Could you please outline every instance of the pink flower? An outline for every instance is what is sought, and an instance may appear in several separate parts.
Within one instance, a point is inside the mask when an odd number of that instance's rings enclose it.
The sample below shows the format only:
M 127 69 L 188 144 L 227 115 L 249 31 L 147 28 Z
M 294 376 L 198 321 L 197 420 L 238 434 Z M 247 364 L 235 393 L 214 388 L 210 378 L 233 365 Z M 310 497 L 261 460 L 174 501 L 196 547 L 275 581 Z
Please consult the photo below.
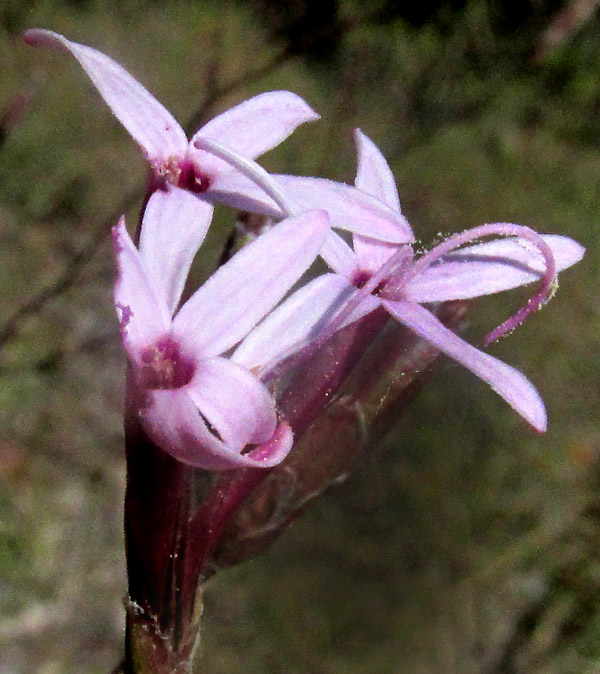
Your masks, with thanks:
M 144 216 L 139 250 L 134 246 L 122 219 L 113 231 L 119 274 L 115 288 L 115 303 L 120 323 L 123 343 L 132 366 L 131 391 L 144 428 L 153 442 L 180 461 L 209 470 L 224 470 L 243 466 L 266 467 L 280 463 L 292 446 L 292 431 L 285 421 L 278 422 L 274 402 L 266 387 L 247 369 L 224 356 L 283 298 L 317 256 L 329 224 L 325 212 L 315 211 L 285 220 L 244 248 L 210 277 L 179 310 L 175 312 L 195 248 L 188 245 L 190 235 L 197 241 L 197 211 L 192 205 L 193 195 L 185 195 L 184 208 L 177 207 L 164 191 L 156 191 L 150 199 Z M 205 232 L 212 213 L 206 207 L 201 228 Z
M 205 125 L 188 141 L 182 128 L 168 111 L 145 88 L 117 63 L 97 50 L 71 41 L 52 31 L 41 29 L 30 29 L 24 35 L 25 42 L 32 46 L 43 46 L 67 51 L 77 59 L 115 115 L 139 145 L 150 164 L 155 178 L 155 186 L 168 187 L 174 198 L 181 199 L 185 191 L 200 195 L 210 200 L 217 197 L 221 181 L 225 180 L 228 185 L 235 184 L 236 172 L 231 166 L 212 155 L 195 148 L 194 143 L 199 138 L 214 139 L 245 157 L 254 158 L 275 147 L 288 137 L 300 124 L 318 119 L 318 115 L 297 95 L 286 91 L 267 92 L 254 97 L 216 117 Z
M 555 273 L 574 264 L 582 258 L 585 249 L 570 238 L 553 235 L 540 236 L 528 228 L 509 224 L 497 224 L 478 227 L 448 239 L 415 260 L 410 245 L 397 245 L 358 235 L 353 236 L 353 249 L 333 232 L 329 233 L 323 255 L 334 273 L 322 275 L 295 293 L 259 325 L 241 344 L 232 356 L 234 361 L 265 374 L 286 356 L 302 348 L 322 341 L 335 330 L 382 306 L 397 320 L 485 381 L 537 430 L 545 431 L 547 422 L 543 403 L 535 388 L 519 371 L 472 346 L 448 329 L 422 304 L 477 297 L 542 280 L 542 288 L 523 309 L 487 336 L 488 343 L 511 329 L 546 301 L 553 289 Z M 400 212 L 400 204 L 393 176 L 381 152 L 364 134 L 357 130 L 355 135 L 358 151 L 357 187 L 384 202 L 390 208 Z M 491 235 L 512 237 L 464 247 L 468 242 Z
M 49 30 L 31 29 L 24 34 L 24 41 L 31 46 L 44 46 L 69 52 L 77 59 L 115 115 L 142 149 L 152 168 L 154 179 L 152 189 L 167 188 L 173 199 L 182 200 L 184 192 L 190 192 L 210 202 L 219 201 L 232 207 L 280 219 L 290 214 L 279 203 L 264 192 L 261 184 L 237 172 L 236 162 L 224 161 L 212 151 L 212 143 L 216 143 L 239 157 L 253 159 L 280 144 L 302 123 L 320 118 L 298 95 L 285 91 L 267 92 L 252 98 L 216 117 L 196 132 L 190 141 L 174 118 L 151 94 L 117 63 L 97 50 L 71 41 Z M 317 178 L 289 176 L 275 176 L 276 182 L 298 206 L 297 211 L 326 208 L 334 226 L 398 243 L 411 242 L 410 228 L 401 214 L 364 192 L 344 184 Z

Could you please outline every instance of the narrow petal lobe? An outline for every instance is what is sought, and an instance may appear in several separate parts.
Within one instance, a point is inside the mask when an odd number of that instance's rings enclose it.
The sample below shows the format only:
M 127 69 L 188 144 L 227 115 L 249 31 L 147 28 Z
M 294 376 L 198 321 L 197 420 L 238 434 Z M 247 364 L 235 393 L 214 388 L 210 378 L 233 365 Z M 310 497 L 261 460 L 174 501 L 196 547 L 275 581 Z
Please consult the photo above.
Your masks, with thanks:
M 400 201 L 394 177 L 388 164 L 382 153 L 377 147 L 359 128 L 354 131 L 354 138 L 357 150 L 357 174 L 355 180 L 356 187 L 381 201 L 394 211 L 401 212 Z
M 261 374 L 275 366 L 279 361 L 306 346 L 316 339 L 326 326 L 330 323 L 356 290 L 345 278 L 337 274 L 326 274 L 318 277 L 294 293 L 249 334 L 232 355 L 232 359 L 250 369 L 257 369 Z M 371 297 L 360 305 L 351 320 L 355 320 L 379 306 L 379 301 Z
M 229 165 L 210 154 L 193 149 L 193 143 L 199 137 L 205 137 L 214 140 L 247 158 L 253 159 L 282 143 L 301 124 L 319 119 L 319 115 L 313 111 L 307 103 L 294 93 L 287 91 L 272 91 L 255 96 L 240 104 L 222 113 L 203 126 L 192 138 L 190 151 L 199 158 L 200 165 L 213 175 L 222 172 L 228 172 L 232 170 Z
M 274 175 L 274 178 L 293 202 L 303 211 L 314 209 L 322 209 L 328 212 L 332 222 L 331 226 L 392 243 L 410 243 L 414 237 L 406 219 L 399 213 L 394 211 L 375 198 L 347 184 L 320 178 Z M 236 208 L 280 218 L 284 215 L 271 198 L 266 196 L 262 190 L 245 177 L 229 173 L 218 176 L 211 187 L 211 197 Z
M 383 306 L 400 322 L 405 325 L 421 337 L 434 345 L 444 353 L 463 365 L 483 380 L 538 431 L 545 431 L 547 425 L 546 414 L 543 402 L 537 391 L 524 375 L 514 368 L 470 345 L 444 326 L 431 312 L 415 303 L 402 301 L 382 301 Z
M 414 240 L 412 231 L 405 218 L 397 211 L 393 210 L 372 196 L 347 184 L 320 178 L 301 177 L 282 175 L 274 176 L 283 186 L 293 200 L 305 208 L 322 208 L 328 212 L 332 220 L 332 227 L 336 227 L 391 243 L 408 243 Z
M 194 257 L 204 239 L 212 218 L 213 210 L 212 205 L 199 199 L 187 191 L 170 185 L 166 190 L 158 190 L 154 192 L 147 203 L 140 235 L 139 250 L 157 293 L 163 297 L 172 315 L 176 310 Z
M 317 256 L 329 226 L 327 214 L 322 211 L 313 211 L 283 221 L 240 250 L 231 260 L 217 270 L 197 292 L 184 305 L 174 319 L 174 330 L 191 349 L 207 357 L 221 354 L 241 340 L 284 296 L 291 287 L 309 267 Z
M 119 319 L 123 343 L 132 361 L 138 361 L 141 356 L 141 351 L 152 342 L 169 331 L 171 322 L 170 315 L 165 302 L 156 292 L 137 249 L 132 242 L 125 226 L 124 217 L 113 229 L 113 241 L 117 260 L 118 274 L 114 290 L 114 299 Z
M 97 50 L 71 41 L 59 34 L 43 29 L 30 29 L 24 35 L 25 42 L 31 46 L 43 46 L 67 51 L 77 59 L 117 118 L 141 147 L 147 157 L 152 160 L 163 160 L 173 156 L 184 156 L 187 148 L 187 139 L 182 129 L 172 116 L 142 85 L 117 63 Z

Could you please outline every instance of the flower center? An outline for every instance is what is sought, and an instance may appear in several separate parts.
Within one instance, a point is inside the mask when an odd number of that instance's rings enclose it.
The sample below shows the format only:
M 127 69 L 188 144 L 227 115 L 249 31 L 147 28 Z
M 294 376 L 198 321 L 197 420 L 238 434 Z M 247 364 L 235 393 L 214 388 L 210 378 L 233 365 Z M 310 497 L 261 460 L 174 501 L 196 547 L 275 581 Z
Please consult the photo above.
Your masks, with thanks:
M 160 339 L 153 345 L 144 349 L 141 354 L 143 384 L 150 389 L 175 389 L 180 388 L 188 384 L 194 375 L 195 367 L 194 362 L 182 356 L 178 342 L 167 336 Z
M 196 194 L 204 192 L 208 190 L 212 182 L 211 177 L 201 173 L 197 166 L 189 159 L 182 159 L 178 157 L 171 157 L 155 167 L 156 175 L 171 184 Z
M 357 270 L 353 275 L 351 282 L 356 288 L 361 289 L 368 283 L 374 274 L 366 270 Z M 379 296 L 385 287 L 388 279 L 382 279 L 377 285 L 371 292 L 372 295 Z

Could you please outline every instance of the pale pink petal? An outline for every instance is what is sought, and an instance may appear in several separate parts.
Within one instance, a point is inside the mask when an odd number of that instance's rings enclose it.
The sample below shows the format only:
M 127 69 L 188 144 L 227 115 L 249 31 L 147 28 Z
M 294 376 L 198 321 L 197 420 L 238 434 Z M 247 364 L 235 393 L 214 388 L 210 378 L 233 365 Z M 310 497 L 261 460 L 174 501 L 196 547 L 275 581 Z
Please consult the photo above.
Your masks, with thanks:
M 326 274 L 318 277 L 294 293 L 289 298 L 270 314 L 244 339 L 232 356 L 232 360 L 241 364 L 262 374 L 273 367 L 281 360 L 313 342 L 332 321 L 356 290 L 344 277 L 336 274 Z M 340 327 L 347 325 L 377 308 L 380 301 L 369 294 Z
M 190 349 L 205 356 L 220 355 L 239 341 L 274 307 L 314 261 L 320 249 L 329 226 L 329 220 L 325 211 L 312 211 L 283 221 L 240 250 L 231 260 L 217 270 L 199 290 L 184 305 L 174 319 L 174 330 Z
M 297 205 L 301 211 L 319 208 L 326 210 L 331 218 L 333 227 L 342 229 L 392 243 L 409 243 L 415 239 L 405 218 L 375 198 L 347 184 L 319 178 L 275 175 L 273 177 L 280 185 L 291 201 Z M 249 180 L 231 173 L 218 175 L 211 187 L 209 197 L 238 209 L 261 213 L 274 217 L 283 217 L 282 212 L 274 202 L 257 186 Z
M 441 351 L 457 361 L 489 384 L 493 390 L 503 398 L 538 431 L 545 431 L 547 424 L 546 414 L 543 402 L 537 391 L 524 375 L 514 368 L 473 347 L 443 325 L 431 312 L 417 304 L 405 301 L 385 301 L 381 302 L 391 315 L 418 335 L 437 347 Z
M 143 425 L 150 438 L 163 450 L 184 463 L 207 470 L 219 471 L 245 467 L 269 467 L 277 464 L 283 460 L 291 448 L 293 440 L 291 429 L 284 423 L 280 424 L 271 438 L 265 443 L 253 449 L 246 454 L 242 454 L 243 446 L 226 444 L 210 431 L 185 388 L 169 390 L 146 390 L 146 403 L 140 411 L 140 417 Z
M 357 152 L 357 173 L 354 185 L 359 189 L 379 199 L 394 211 L 401 212 L 400 202 L 394 177 L 384 156 L 377 147 L 360 129 L 355 129 L 354 136 Z M 398 248 L 378 239 L 354 234 L 353 246 L 363 268 L 372 272 L 381 267 Z M 407 228 L 412 232 L 410 225 L 406 223 Z
M 355 129 L 354 138 L 357 150 L 357 174 L 355 180 L 355 187 L 377 198 L 393 210 L 398 212 L 402 211 L 394 177 L 388 164 L 382 153 L 372 141 L 359 129 Z
M 32 46 L 43 46 L 67 51 L 77 59 L 115 115 L 141 147 L 147 157 L 151 160 L 163 160 L 173 156 L 184 157 L 187 149 L 187 140 L 184 132 L 169 112 L 138 82 L 124 69 L 110 58 L 95 49 L 70 41 L 61 35 L 45 29 L 30 29 L 24 35 L 25 42 Z
M 409 281 L 404 290 L 406 297 L 416 302 L 433 302 L 457 299 L 466 299 L 507 290 L 537 281 L 543 277 L 545 267 L 544 260 L 538 249 L 529 242 L 515 237 L 466 247 L 446 255 L 439 263 L 435 263 Z M 583 257 L 585 250 L 580 244 L 568 237 L 556 235 L 543 235 L 543 239 L 550 247 L 555 259 L 557 271 L 561 271 L 573 265 Z
M 140 236 L 139 250 L 157 293 L 163 297 L 172 314 L 178 305 L 193 259 L 204 239 L 212 218 L 213 210 L 212 205 L 199 199 L 188 191 L 170 186 L 165 190 L 159 189 L 152 194 L 145 209 Z
M 320 254 L 331 269 L 337 273 L 351 280 L 353 276 L 359 269 L 359 265 L 357 257 L 352 249 L 339 235 L 332 231 L 329 231 Z
M 279 145 L 301 124 L 319 119 L 319 115 L 313 111 L 307 103 L 294 93 L 286 91 L 272 91 L 255 96 L 215 117 L 200 129 L 193 137 L 190 146 L 190 151 L 204 171 L 212 176 L 222 172 L 232 172 L 231 166 L 211 154 L 197 150 L 192 145 L 199 136 L 213 140 L 247 158 L 253 159 Z
M 143 262 L 127 231 L 123 217 L 112 230 L 118 273 L 114 291 L 114 299 L 124 345 L 132 361 L 139 361 L 143 349 L 168 332 L 171 324 L 170 314 L 164 301 L 156 292 Z
M 399 245 L 386 242 L 355 234 L 353 237 L 353 246 L 361 269 L 373 273 L 384 265 L 398 250 Z M 399 244 L 404 245 L 408 248 L 408 244 Z
M 277 423 L 274 401 L 268 390 L 256 377 L 243 367 L 224 358 L 217 357 L 201 361 L 187 389 L 189 395 L 203 416 L 227 445 L 238 445 L 257 444 L 268 441 L 274 433 Z
M 414 237 L 406 219 L 399 213 L 389 208 L 373 197 L 347 184 L 318 178 L 277 175 L 275 177 L 282 185 L 293 201 L 305 208 L 322 208 L 328 212 L 332 220 L 332 226 L 393 243 L 410 243 Z

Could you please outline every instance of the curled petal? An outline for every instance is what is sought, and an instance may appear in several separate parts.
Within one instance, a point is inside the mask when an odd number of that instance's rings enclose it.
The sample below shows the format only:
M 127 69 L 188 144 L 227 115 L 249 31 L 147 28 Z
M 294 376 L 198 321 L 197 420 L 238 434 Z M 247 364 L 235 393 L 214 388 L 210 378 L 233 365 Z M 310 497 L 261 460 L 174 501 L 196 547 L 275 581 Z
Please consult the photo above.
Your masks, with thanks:
M 216 431 L 226 444 L 243 446 L 265 442 L 273 435 L 277 424 L 274 402 L 269 392 L 263 384 L 245 368 L 226 359 L 218 357 L 202 361 L 187 389 L 190 397 L 194 402 L 203 416 Z
M 162 297 L 157 294 L 144 264 L 125 227 L 125 221 L 123 217 L 112 231 L 117 262 L 118 274 L 114 290 L 114 299 L 120 324 L 122 339 L 129 356 L 134 362 L 138 361 L 142 350 L 152 342 L 167 332 L 171 324 L 170 313 Z
M 357 174 L 355 180 L 356 187 L 381 201 L 394 211 L 401 212 L 400 202 L 394 177 L 386 160 L 381 152 L 373 142 L 359 129 L 355 129 L 354 138 L 357 150 Z
M 149 199 L 144 214 L 140 237 L 139 250 L 157 293 L 163 297 L 172 315 L 178 304 L 194 257 L 204 239 L 212 218 L 213 210 L 212 205 L 199 199 L 187 191 L 170 185 L 166 190 L 156 190 Z
M 140 412 L 140 417 L 145 430 L 154 443 L 175 458 L 187 464 L 207 470 L 219 471 L 247 467 L 270 467 L 281 462 L 291 448 L 294 436 L 288 424 L 281 423 L 268 441 L 243 455 L 244 446 L 229 445 L 220 440 L 207 426 L 185 388 L 169 390 L 148 390 L 145 403 Z
M 444 258 L 428 267 L 409 281 L 404 290 L 406 297 L 417 302 L 434 302 L 458 299 L 467 299 L 510 289 L 537 281 L 544 277 L 545 269 L 545 261 L 538 249 L 529 242 L 518 238 L 512 238 L 474 245 L 446 254 Z M 562 271 L 582 259 L 585 249 L 578 243 L 568 237 L 556 235 L 543 235 L 542 238 L 550 247 L 554 256 L 557 271 Z
M 191 350 L 206 357 L 220 355 L 241 340 L 280 300 L 315 260 L 329 226 L 327 215 L 324 211 L 315 211 L 286 219 L 243 248 L 228 262 L 217 270 L 197 292 L 184 305 L 174 319 L 174 330 Z
M 331 323 L 356 290 L 344 277 L 336 274 L 326 274 L 318 277 L 294 293 L 249 334 L 232 355 L 232 359 L 250 369 L 255 369 L 262 374 L 273 367 L 280 361 L 315 341 Z M 339 327 L 347 325 L 379 307 L 379 300 L 372 296 L 368 296 Z
M 282 462 L 285 458 L 291 449 L 293 444 L 293 432 L 290 426 L 286 421 L 280 422 L 273 435 L 268 441 L 254 448 L 245 455 L 245 458 L 253 463 L 247 464 L 253 467 L 272 467 Z
M 187 149 L 187 140 L 184 132 L 169 112 L 138 82 L 127 71 L 114 61 L 95 49 L 70 41 L 60 34 L 45 29 L 30 29 L 24 35 L 24 41 L 30 46 L 43 46 L 67 51 L 77 59 L 117 118 L 141 147 L 147 157 L 152 160 L 165 160 L 172 156 L 184 156 Z
M 417 304 L 405 301 L 384 301 L 381 302 L 393 317 L 468 369 L 483 380 L 538 431 L 545 431 L 547 426 L 546 414 L 543 402 L 537 391 L 524 375 L 514 368 L 470 345 L 443 325 L 431 312 Z
M 200 137 L 211 139 L 247 158 L 253 159 L 279 145 L 301 124 L 319 119 L 319 115 L 313 111 L 305 101 L 294 93 L 286 91 L 273 91 L 258 95 L 220 114 L 201 128 L 192 138 L 190 152 L 198 158 L 199 165 L 211 175 L 231 171 L 231 167 L 211 154 L 193 149 L 193 143 Z

